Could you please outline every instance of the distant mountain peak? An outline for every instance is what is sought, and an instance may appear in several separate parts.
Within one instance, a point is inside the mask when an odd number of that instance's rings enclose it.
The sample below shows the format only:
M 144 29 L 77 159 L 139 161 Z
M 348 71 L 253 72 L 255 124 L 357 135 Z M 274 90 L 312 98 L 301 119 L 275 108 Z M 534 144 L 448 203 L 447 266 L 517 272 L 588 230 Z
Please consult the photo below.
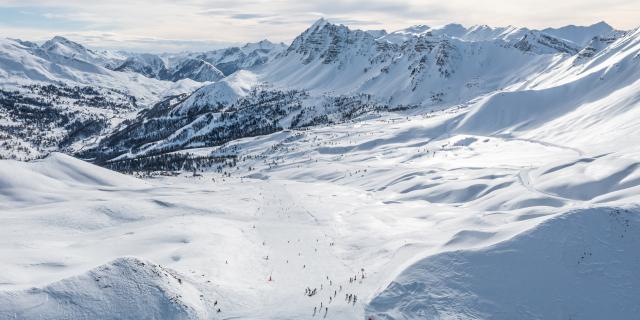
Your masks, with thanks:
M 287 54 L 295 52 L 304 56 L 303 63 L 309 63 L 319 57 L 325 65 L 338 61 L 340 56 L 345 52 L 349 51 L 356 55 L 361 54 L 376 47 L 375 39 L 377 35 L 364 31 L 358 29 L 352 30 L 346 26 L 333 24 L 324 19 L 320 19 L 310 27 L 294 39 L 292 43 L 287 50 Z
M 614 28 L 604 21 L 601 21 L 589 26 L 583 26 L 569 25 L 558 28 L 546 28 L 541 32 L 560 38 L 571 41 L 576 44 L 583 47 L 587 45 L 594 37 L 606 36 L 614 32 Z
M 592 24 L 591 27 L 602 27 L 614 29 L 613 28 L 611 25 L 604 21 L 599 21 L 599 22 Z
M 82 45 L 76 42 L 69 40 L 69 39 L 62 36 L 57 35 L 52 38 L 44 43 L 41 47 L 46 50 L 49 49 L 53 48 L 59 45 L 63 45 L 72 49 L 77 50 L 82 50 L 91 51 Z
M 322 28 L 331 23 L 323 17 L 321 17 L 312 24 L 309 28 L 310 29 Z
M 74 43 L 74 42 L 65 37 L 58 35 L 55 36 L 46 42 L 57 43 Z
M 269 49 L 271 49 L 278 45 L 276 44 L 275 44 L 267 39 L 264 39 L 257 42 L 244 44 L 241 48 L 244 50 Z

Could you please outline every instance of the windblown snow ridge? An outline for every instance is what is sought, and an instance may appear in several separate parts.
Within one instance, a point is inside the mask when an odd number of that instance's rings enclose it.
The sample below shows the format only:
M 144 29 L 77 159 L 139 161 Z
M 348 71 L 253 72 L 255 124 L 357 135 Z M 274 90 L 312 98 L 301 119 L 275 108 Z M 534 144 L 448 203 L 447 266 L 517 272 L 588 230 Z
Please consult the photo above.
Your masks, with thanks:
M 17 318 L 22 319 L 150 319 L 204 319 L 207 313 L 198 290 L 189 283 L 179 274 L 172 270 L 139 258 L 123 257 L 93 269 L 84 274 L 59 281 L 42 288 L 33 288 L 29 290 L 14 292 L 0 292 L 0 318 L 7 319 Z

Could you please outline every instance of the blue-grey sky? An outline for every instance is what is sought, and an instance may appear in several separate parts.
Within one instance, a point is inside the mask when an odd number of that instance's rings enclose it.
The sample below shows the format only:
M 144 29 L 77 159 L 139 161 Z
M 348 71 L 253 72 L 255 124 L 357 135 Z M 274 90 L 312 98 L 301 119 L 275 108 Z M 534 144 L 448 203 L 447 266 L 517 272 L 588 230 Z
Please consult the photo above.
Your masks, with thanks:
M 588 25 L 604 20 L 619 29 L 630 29 L 640 26 L 640 0 L 510 0 L 402 0 L 321 0 L 130 0 L 0 0 L 0 36 L 42 41 L 56 35 L 62 35 L 95 47 L 126 49 L 142 51 L 171 51 L 207 49 L 267 38 L 273 41 L 288 42 L 314 21 L 321 17 L 356 28 L 396 30 L 416 24 L 439 25 L 454 22 L 466 25 L 485 24 L 496 26 L 514 25 L 534 28 L 555 27 L 569 24 Z

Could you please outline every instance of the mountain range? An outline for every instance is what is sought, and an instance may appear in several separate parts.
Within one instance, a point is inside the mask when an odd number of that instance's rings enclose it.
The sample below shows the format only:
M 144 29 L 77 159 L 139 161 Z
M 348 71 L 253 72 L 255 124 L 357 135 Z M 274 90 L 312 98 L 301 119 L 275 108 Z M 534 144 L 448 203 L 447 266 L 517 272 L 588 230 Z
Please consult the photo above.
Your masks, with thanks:
M 46 112 L 56 111 L 46 126 L 55 133 L 56 139 L 30 136 L 28 115 L 4 108 L 3 135 L 16 138 L 5 142 L 5 155 L 26 159 L 57 150 L 90 150 L 86 155 L 98 156 L 94 150 L 106 150 L 111 137 L 142 118 L 134 115 L 139 111 L 148 114 L 155 102 L 166 106 L 165 99 L 175 101 L 180 112 L 154 113 L 154 117 L 162 117 L 162 122 L 181 123 L 173 129 L 184 131 L 207 114 L 210 121 L 227 110 L 244 109 L 242 104 L 256 97 L 239 98 L 268 91 L 281 92 L 296 90 L 303 94 L 296 99 L 297 108 L 278 112 L 275 118 L 257 120 L 275 123 L 269 131 L 312 124 L 339 122 L 370 111 L 346 110 L 365 102 L 371 110 L 386 110 L 419 106 L 431 110 L 469 104 L 487 95 L 502 91 L 529 90 L 540 87 L 540 79 L 548 76 L 552 69 L 555 74 L 583 73 L 595 56 L 621 40 L 634 36 L 634 32 L 617 31 L 603 22 L 587 27 L 568 26 L 556 29 L 533 30 L 514 27 L 464 26 L 457 24 L 434 27 L 420 25 L 393 32 L 355 30 L 320 19 L 292 41 L 290 46 L 265 41 L 206 52 L 171 54 L 132 53 L 90 49 L 80 44 L 58 36 L 40 45 L 26 41 L 7 39 L 2 42 L 0 68 L 4 99 L 34 109 L 25 113 L 36 113 L 43 108 L 27 100 L 41 98 L 43 87 L 49 87 Z M 208 132 L 200 130 L 197 134 L 171 142 L 173 149 L 216 144 L 226 140 L 203 138 Z M 72 97 L 59 91 L 84 90 L 88 87 L 97 92 L 93 97 Z M 77 99 L 104 99 L 100 107 L 72 107 L 87 105 Z M 348 101 L 350 106 L 327 108 L 335 99 Z M 165 148 L 146 141 L 149 134 L 141 132 L 148 149 Z M 154 136 L 165 144 L 166 133 Z M 199 140 L 196 145 L 185 140 Z

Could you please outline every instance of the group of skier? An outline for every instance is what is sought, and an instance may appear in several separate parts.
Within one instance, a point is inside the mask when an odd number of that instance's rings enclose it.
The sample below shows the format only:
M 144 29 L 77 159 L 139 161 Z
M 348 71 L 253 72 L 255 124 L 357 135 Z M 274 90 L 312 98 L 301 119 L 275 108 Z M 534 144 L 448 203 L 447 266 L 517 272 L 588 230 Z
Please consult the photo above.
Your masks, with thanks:
M 317 292 L 317 288 L 312 289 L 308 287 L 305 290 L 305 295 L 310 296 L 308 297 L 314 296 Z
M 348 303 L 353 303 L 354 306 L 357 301 L 357 295 L 353 294 L 345 294 L 345 299 L 347 302 Z
M 327 305 L 326 305 L 321 301 L 319 306 L 314 306 L 313 312 L 313 316 L 319 315 L 323 313 L 323 307 L 324 309 L 324 313 L 323 318 L 326 318 L 328 311 L 328 305 L 335 301 L 337 294 L 343 290 L 342 284 L 338 286 L 338 288 L 334 289 L 333 292 L 330 292 Z M 352 284 L 359 281 L 361 284 L 365 277 L 365 273 L 363 267 L 359 273 L 349 278 L 349 283 Z M 355 306 L 357 302 L 358 298 L 356 294 L 352 293 L 345 293 L 345 299 L 346 303 Z M 318 288 L 314 288 L 306 287 L 305 290 L 305 295 L 309 297 L 315 296 L 318 292 Z M 327 276 L 326 276 L 329 286 L 333 286 L 333 281 Z M 320 291 L 323 291 L 325 289 L 323 284 L 320 284 Z

